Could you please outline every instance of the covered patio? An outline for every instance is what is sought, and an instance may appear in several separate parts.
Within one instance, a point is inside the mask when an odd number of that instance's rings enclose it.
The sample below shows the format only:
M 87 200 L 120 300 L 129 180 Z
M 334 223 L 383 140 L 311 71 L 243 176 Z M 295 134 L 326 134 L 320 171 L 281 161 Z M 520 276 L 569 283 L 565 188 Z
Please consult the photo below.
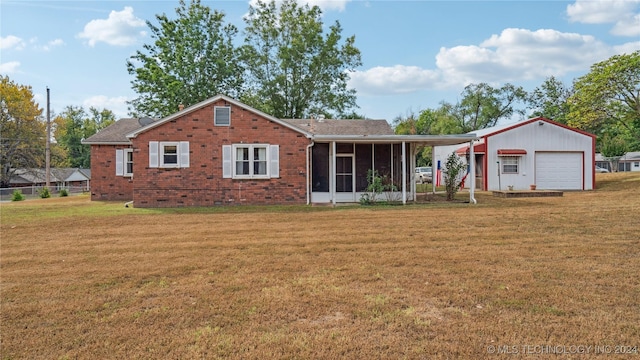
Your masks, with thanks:
M 473 143 L 477 139 L 475 134 L 462 134 L 460 135 L 315 135 L 309 148 L 308 161 L 308 203 L 324 204 L 351 203 L 357 202 L 366 191 L 368 184 L 367 174 L 369 170 L 375 170 L 389 186 L 389 190 L 381 195 L 388 199 L 404 203 L 417 200 L 416 185 L 414 177 L 418 150 L 425 146 L 439 146 L 469 143 L 470 153 L 470 181 L 475 182 Z M 475 204 L 474 191 L 475 186 L 472 182 L 470 190 L 470 202 Z M 432 191 L 435 192 L 435 181 L 432 182 Z

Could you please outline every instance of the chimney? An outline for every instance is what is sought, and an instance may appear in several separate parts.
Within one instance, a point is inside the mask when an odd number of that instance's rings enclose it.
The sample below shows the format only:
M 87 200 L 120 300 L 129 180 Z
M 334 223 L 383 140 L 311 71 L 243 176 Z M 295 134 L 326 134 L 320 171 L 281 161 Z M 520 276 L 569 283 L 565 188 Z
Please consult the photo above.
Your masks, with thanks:
M 179 111 L 182 111 L 184 109 L 184 105 L 182 104 L 180 104 L 178 105 Z

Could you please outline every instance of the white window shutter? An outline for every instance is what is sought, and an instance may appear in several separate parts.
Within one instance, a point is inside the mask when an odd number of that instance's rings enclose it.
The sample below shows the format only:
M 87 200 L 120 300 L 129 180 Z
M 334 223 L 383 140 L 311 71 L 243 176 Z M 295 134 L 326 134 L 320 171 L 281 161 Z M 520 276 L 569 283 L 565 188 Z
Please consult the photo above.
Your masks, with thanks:
M 159 163 L 158 151 L 159 147 L 159 143 L 156 141 L 150 141 L 149 144 L 149 167 L 153 168 L 157 168 Z
M 279 178 L 279 145 L 270 145 L 269 147 L 270 165 L 270 177 L 273 178 Z
M 181 141 L 179 144 L 179 153 L 180 161 L 179 159 L 180 167 L 183 168 L 188 168 L 190 159 L 189 158 L 189 142 L 187 141 Z
M 115 164 L 116 170 L 116 176 L 123 176 L 124 174 L 124 153 L 123 149 L 116 149 L 116 160 Z
M 230 145 L 223 145 L 222 148 L 222 161 L 223 159 L 222 168 L 223 178 L 232 178 L 232 146 Z

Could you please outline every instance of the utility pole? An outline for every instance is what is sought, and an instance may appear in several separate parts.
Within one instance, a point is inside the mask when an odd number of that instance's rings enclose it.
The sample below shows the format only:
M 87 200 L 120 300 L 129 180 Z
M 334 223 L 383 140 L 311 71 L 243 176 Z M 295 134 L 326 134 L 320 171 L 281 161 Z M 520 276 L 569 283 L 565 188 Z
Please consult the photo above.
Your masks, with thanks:
M 46 157 L 45 162 L 46 160 L 45 170 L 46 188 L 49 189 L 50 183 L 50 134 L 51 130 L 50 121 L 50 89 L 46 86 L 47 94 L 47 123 L 46 146 Z

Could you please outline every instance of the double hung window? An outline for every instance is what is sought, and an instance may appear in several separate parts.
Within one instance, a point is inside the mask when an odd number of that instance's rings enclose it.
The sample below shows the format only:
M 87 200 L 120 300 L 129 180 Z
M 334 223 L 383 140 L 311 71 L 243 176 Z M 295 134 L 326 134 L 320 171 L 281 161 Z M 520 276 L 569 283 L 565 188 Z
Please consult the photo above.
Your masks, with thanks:
M 223 145 L 222 149 L 223 157 L 223 177 L 227 178 L 246 179 L 265 179 L 279 177 L 279 146 L 266 144 L 235 144 L 233 145 Z

